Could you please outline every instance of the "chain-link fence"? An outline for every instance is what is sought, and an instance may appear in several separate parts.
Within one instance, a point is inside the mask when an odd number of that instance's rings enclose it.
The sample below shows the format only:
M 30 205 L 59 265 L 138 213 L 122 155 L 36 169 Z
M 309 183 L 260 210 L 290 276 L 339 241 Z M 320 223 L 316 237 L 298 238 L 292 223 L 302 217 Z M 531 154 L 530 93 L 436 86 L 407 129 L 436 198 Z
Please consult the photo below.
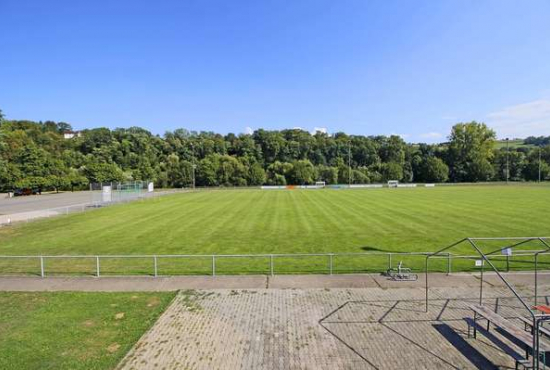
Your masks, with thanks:
M 22 222 L 29 222 L 36 219 L 53 217 L 63 215 L 68 215 L 73 213 L 82 212 L 99 208 L 132 201 L 151 198 L 179 192 L 188 191 L 183 189 L 175 189 L 159 191 L 148 191 L 148 187 L 130 187 L 116 184 L 116 190 L 109 195 L 104 197 L 102 190 L 91 190 L 94 189 L 100 189 L 104 186 L 103 185 L 91 186 L 90 197 L 90 202 L 32 211 L 19 212 L 10 214 L 0 215 L 0 227 Z
M 152 182 L 146 181 L 129 181 L 125 182 L 112 182 L 90 183 L 91 204 L 97 204 L 116 203 L 138 199 L 154 191 L 154 186 Z

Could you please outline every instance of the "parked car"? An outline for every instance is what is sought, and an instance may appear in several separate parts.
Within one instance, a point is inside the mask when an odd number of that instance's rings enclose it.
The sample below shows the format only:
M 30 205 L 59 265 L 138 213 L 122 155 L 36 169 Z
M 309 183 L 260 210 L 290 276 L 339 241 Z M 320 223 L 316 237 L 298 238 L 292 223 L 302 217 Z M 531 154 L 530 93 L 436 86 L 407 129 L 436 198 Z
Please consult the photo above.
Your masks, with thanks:
M 40 189 L 20 188 L 22 189 L 16 189 L 14 193 L 14 196 L 21 196 L 32 195 L 41 194 L 41 193 Z

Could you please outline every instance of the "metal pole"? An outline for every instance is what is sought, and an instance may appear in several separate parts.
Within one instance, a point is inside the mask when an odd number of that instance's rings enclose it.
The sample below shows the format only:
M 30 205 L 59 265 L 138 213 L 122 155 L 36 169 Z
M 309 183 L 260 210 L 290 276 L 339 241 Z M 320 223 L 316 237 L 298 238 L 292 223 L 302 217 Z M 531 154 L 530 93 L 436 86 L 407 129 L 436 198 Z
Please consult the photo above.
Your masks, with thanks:
M 45 275 L 44 268 L 44 259 L 41 255 L 40 260 L 41 275 L 42 279 Z
M 274 274 L 274 263 L 273 256 L 271 253 L 270 258 L 270 273 L 272 277 Z
M 482 305 L 483 289 L 483 280 L 484 264 L 484 260 L 482 259 L 481 269 L 480 284 L 480 303 L 479 301 L 480 306 Z
M 541 180 L 541 156 L 542 146 L 539 146 L 539 158 L 538 175 L 538 181 L 540 184 Z
M 539 253 L 535 254 L 535 294 L 534 303 L 535 307 L 537 305 L 538 295 L 538 254 Z
M 390 253 L 388 253 L 388 270 L 392 268 L 392 254 Z
M 508 185 L 509 179 L 509 138 L 506 138 L 507 155 L 506 158 L 506 182 Z
M 426 256 L 425 269 L 425 311 L 427 314 L 428 310 L 428 264 L 429 256 Z
M 215 255 L 212 255 L 212 275 L 213 277 L 216 276 L 216 270 Z
M 451 255 L 449 252 L 447 255 L 448 259 L 447 257 L 447 275 L 450 275 L 451 271 Z
M 506 255 L 506 268 L 508 273 L 510 269 L 510 264 L 509 266 L 510 260 L 509 262 L 510 256 L 508 255 Z
M 349 187 L 351 187 L 351 138 L 348 142 L 348 179 Z
M 158 275 L 158 271 L 157 256 L 154 256 L 154 276 L 157 277 Z
M 99 256 L 96 256 L 96 276 L 99 277 L 100 277 L 100 260 Z
M 333 275 L 333 254 L 330 254 L 329 257 L 329 271 L 330 275 Z
M 191 143 L 192 151 L 192 187 L 194 191 L 195 189 L 196 184 L 195 175 L 195 158 L 194 145 L 195 144 Z

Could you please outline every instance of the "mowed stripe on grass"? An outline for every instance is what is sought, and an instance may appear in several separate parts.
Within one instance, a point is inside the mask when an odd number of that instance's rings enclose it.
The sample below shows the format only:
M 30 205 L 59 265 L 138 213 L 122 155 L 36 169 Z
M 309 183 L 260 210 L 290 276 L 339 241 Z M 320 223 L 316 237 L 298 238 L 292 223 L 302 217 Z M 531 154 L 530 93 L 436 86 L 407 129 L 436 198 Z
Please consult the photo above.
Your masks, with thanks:
M 380 251 L 432 251 L 468 236 L 542 236 L 550 234 L 550 224 L 547 220 L 550 203 L 550 186 L 512 186 L 467 186 L 403 189 L 317 190 L 285 190 L 277 191 L 247 190 L 201 191 L 170 196 L 101 209 L 91 212 L 37 221 L 12 227 L 0 229 L 0 255 L 119 254 L 222 254 L 325 253 Z M 206 260 L 203 269 L 210 268 Z

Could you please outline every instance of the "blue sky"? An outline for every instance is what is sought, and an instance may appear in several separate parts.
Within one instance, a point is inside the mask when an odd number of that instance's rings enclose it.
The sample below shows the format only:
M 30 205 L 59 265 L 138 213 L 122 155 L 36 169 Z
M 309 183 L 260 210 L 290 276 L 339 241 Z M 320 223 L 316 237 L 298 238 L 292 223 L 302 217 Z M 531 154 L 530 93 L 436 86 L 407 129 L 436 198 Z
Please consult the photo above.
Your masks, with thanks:
M 550 1 L 475 0 L 407 1 L 368 0 L 218 1 L 46 1 L 0 0 L 0 107 L 9 119 L 70 121 L 75 128 L 141 126 L 159 134 L 178 128 L 239 133 L 258 128 L 275 129 L 299 127 L 312 131 L 315 127 L 355 134 L 400 134 L 408 141 L 435 142 L 445 140 L 454 122 L 476 120 L 488 123 L 502 138 L 550 134 Z

